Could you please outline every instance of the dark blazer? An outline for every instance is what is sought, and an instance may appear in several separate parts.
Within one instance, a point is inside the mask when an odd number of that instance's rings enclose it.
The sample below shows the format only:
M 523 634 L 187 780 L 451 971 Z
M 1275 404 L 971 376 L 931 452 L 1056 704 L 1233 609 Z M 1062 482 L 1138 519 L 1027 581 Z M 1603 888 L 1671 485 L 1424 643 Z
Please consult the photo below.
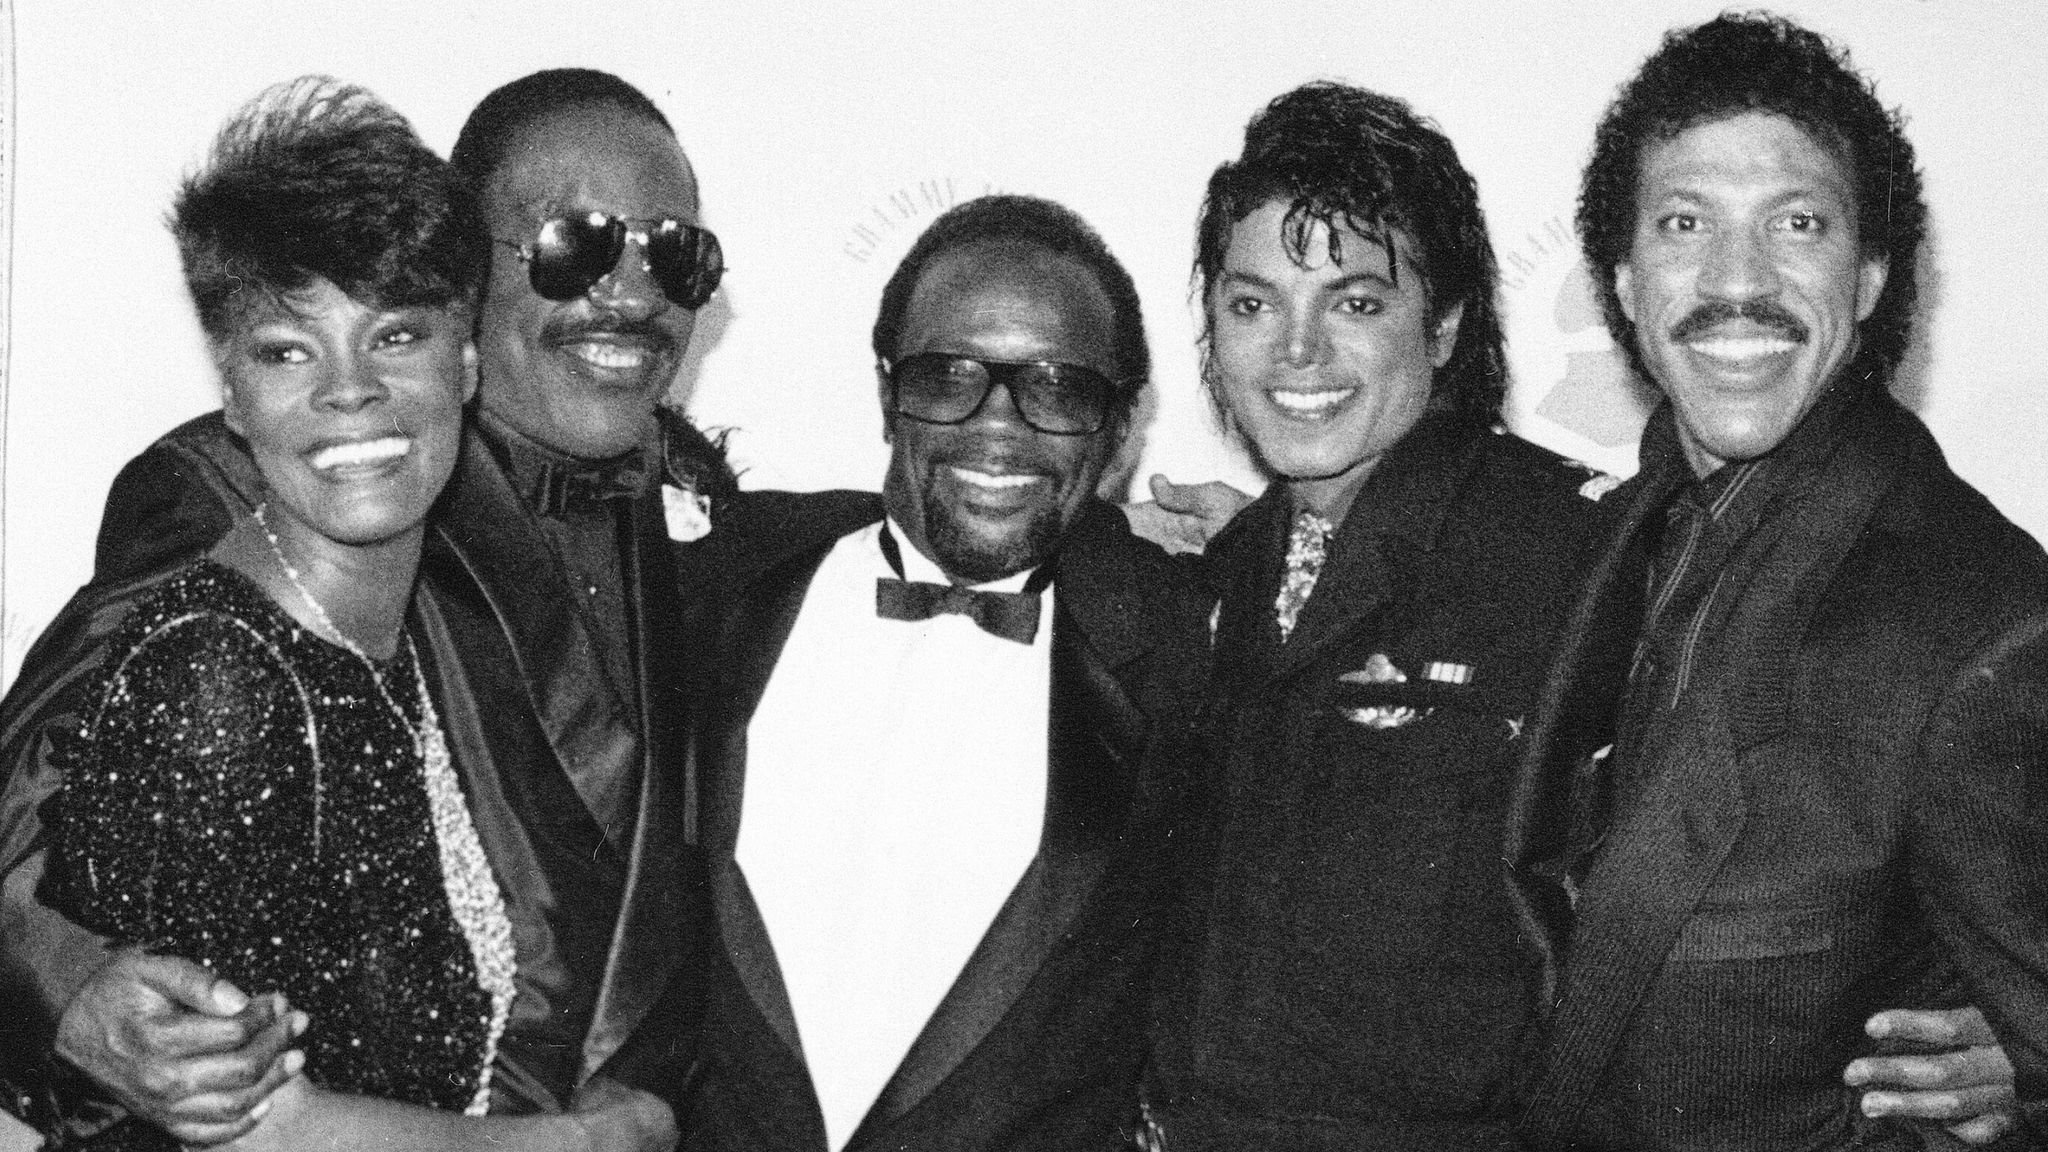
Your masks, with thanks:
M 1727 625 L 1702 643 L 1687 696 L 1652 732 L 1638 765 L 1618 782 L 1605 840 L 1576 896 L 1555 881 L 1573 774 L 1600 737 L 1586 700 L 1611 691 L 1641 610 L 1627 607 L 1647 571 L 1640 525 L 1658 512 L 1670 487 L 1645 482 L 1627 509 L 1580 604 L 1522 769 L 1511 858 L 1519 900 L 1550 963 L 1558 996 L 1527 1126 L 1538 1146 L 1612 1149 L 1921 1146 L 1908 1131 L 1861 1121 L 1840 1070 L 1866 1047 L 1860 1026 L 1874 1009 L 1973 1002 L 1984 1010 L 2013 1061 L 2023 1099 L 2048 1095 L 2048 557 L 1949 470 L 1924 425 L 1880 391 L 1856 401 L 1822 475 L 1774 511 L 1722 569 L 1725 586 L 1741 590 Z
M 1485 1149 L 1512 1142 L 1515 1082 L 1536 998 L 1537 964 L 1519 936 L 1499 865 L 1509 793 L 1525 721 L 1536 709 L 1555 642 L 1608 506 L 1581 494 L 1592 474 L 1514 436 L 1465 432 L 1435 418 L 1418 426 L 1377 465 L 1335 536 L 1316 588 L 1284 645 L 1273 620 L 1293 511 L 1285 486 L 1274 485 L 1212 542 L 1206 556 L 1222 596 L 1212 689 L 1202 724 L 1211 806 L 1188 853 L 1188 920 L 1161 969 L 1158 1066 L 1147 1093 L 1169 1149 Z
M 1170 719 L 1201 685 L 1208 601 L 1160 551 L 1133 538 L 1116 509 L 1093 503 L 1068 533 L 1057 561 L 1046 829 L 1039 854 L 852 1139 L 853 1149 L 1060 1149 L 1121 1147 L 1134 1119 L 1156 902 L 1163 797 L 1173 784 L 1139 771 L 1146 749 L 1173 736 Z M 684 1148 L 825 1151 L 825 1129 L 765 929 L 735 863 L 747 728 L 816 570 L 839 538 L 882 517 L 880 498 L 852 493 L 743 495 L 741 516 L 756 525 L 752 535 L 736 534 L 746 569 L 697 602 L 712 651 L 702 705 L 693 713 L 692 768 L 702 789 L 696 815 L 711 863 L 723 963 L 712 964 L 704 1051 L 694 1074 Z
M 636 547 L 622 572 L 635 624 L 635 702 L 617 700 L 545 541 L 474 428 L 466 429 L 455 473 L 431 517 L 411 621 L 484 845 L 513 903 L 521 996 L 501 1051 L 495 1110 L 563 1107 L 574 1087 L 600 1068 L 653 1090 L 672 1092 L 689 1058 L 695 966 L 689 960 L 703 941 L 702 860 L 686 843 L 680 747 L 685 673 L 694 648 L 680 627 L 679 576 L 688 549 L 668 540 L 659 492 L 634 502 Z M 33 900 L 41 844 L 34 806 L 59 783 L 42 755 L 73 705 L 68 695 L 97 659 L 99 646 L 138 592 L 214 542 L 256 497 L 261 485 L 245 450 L 214 413 L 179 427 L 130 463 L 115 481 L 100 533 L 96 576 L 38 642 L 4 708 L 8 792 L 0 810 L 0 867 L 6 868 L 6 945 L 0 956 L 1 993 L 25 1038 L 46 1051 L 56 1015 L 99 956 L 96 942 Z M 705 457 L 682 462 L 686 469 L 709 468 L 715 451 L 677 417 L 669 424 L 671 451 Z M 628 1040 L 666 992 L 663 1035 Z

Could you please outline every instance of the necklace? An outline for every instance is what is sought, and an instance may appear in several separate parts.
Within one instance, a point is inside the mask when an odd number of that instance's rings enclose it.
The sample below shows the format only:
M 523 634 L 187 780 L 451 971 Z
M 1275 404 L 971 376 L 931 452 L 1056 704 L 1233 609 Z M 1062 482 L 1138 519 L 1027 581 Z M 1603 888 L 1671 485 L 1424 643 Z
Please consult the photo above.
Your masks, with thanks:
M 354 640 L 339 628 L 324 607 L 305 584 L 299 572 L 286 557 L 279 538 L 267 523 L 267 501 L 256 505 L 252 513 L 286 579 L 297 592 L 328 636 L 358 659 L 366 668 L 377 690 L 393 713 L 418 745 L 422 743 L 420 731 L 401 708 L 387 686 L 381 669 Z
M 412 722 L 393 696 L 376 661 L 339 628 L 287 558 L 280 541 L 267 523 L 265 502 L 251 511 L 284 575 L 325 631 L 364 666 L 383 701 L 410 737 L 419 760 L 450 911 L 467 943 L 479 985 L 492 1001 L 478 1082 L 465 1113 L 480 1116 L 488 1110 L 493 1066 L 516 990 L 513 978 L 516 967 L 510 924 L 502 893 L 481 844 L 452 765 L 452 759 L 410 634 L 404 637 L 413 668 L 419 723 Z

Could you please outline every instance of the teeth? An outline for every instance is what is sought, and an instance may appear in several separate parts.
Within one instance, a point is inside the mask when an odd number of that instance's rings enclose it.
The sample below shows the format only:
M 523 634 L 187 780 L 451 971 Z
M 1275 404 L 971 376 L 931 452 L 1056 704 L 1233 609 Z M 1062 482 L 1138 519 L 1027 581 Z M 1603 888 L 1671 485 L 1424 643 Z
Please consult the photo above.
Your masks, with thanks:
M 638 347 L 596 342 L 585 342 L 570 346 L 573 355 L 596 367 L 615 370 L 628 370 L 640 368 L 648 358 L 646 350 Z
M 310 462 L 316 469 L 330 469 L 381 464 L 407 455 L 412 445 L 410 438 L 400 436 L 389 436 L 376 439 L 344 443 L 320 450 L 311 457 Z
M 1797 342 L 1781 337 L 1723 337 L 1694 341 L 1687 346 L 1697 353 L 1717 359 L 1731 361 L 1747 361 L 1785 353 L 1797 348 Z
M 987 488 L 1004 489 L 1020 488 L 1040 481 L 1040 477 L 1028 474 L 995 474 L 956 466 L 949 469 L 954 476 L 964 482 Z
M 1275 404 L 1292 412 L 1307 414 L 1317 413 L 1333 408 L 1347 400 L 1357 392 L 1355 388 L 1303 392 L 1278 390 L 1270 391 L 1269 395 Z

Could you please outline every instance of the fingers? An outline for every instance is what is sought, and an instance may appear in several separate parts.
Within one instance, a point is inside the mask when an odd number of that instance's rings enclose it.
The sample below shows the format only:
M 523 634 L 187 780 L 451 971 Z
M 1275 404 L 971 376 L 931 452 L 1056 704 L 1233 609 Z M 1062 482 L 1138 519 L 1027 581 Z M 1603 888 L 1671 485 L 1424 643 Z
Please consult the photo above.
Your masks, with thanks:
M 303 1069 L 305 1058 L 301 1051 L 284 1052 L 270 1063 L 258 1083 L 240 1090 L 206 1092 L 181 1099 L 160 1121 L 163 1127 L 182 1142 L 194 1145 L 216 1144 L 237 1138 L 253 1129 L 273 1107 L 272 1094 Z M 280 1030 L 289 1022 L 280 1021 Z
M 2013 1069 L 2003 1050 L 1996 1047 L 1970 1047 L 1946 1052 L 1864 1057 L 1853 1060 L 1845 1071 L 1844 1081 L 1852 1086 L 1868 1086 L 1878 1089 L 1922 1091 L 1980 1088 L 2001 1090 L 2010 1100 L 2013 1086 Z
M 1177 484 L 1167 479 L 1163 473 L 1154 473 L 1148 480 L 1148 486 L 1155 501 L 1168 511 L 1199 517 L 1210 522 L 1212 529 L 1220 527 L 1252 500 L 1250 496 L 1221 481 L 1211 481 L 1189 484 Z
M 274 993 L 252 999 L 190 962 L 135 954 L 119 956 L 96 973 L 70 1002 L 59 1022 L 56 1051 L 102 1086 L 128 1110 L 194 1144 L 218 1143 L 244 1133 L 260 1116 L 251 1116 L 274 1088 L 303 1062 L 303 1055 L 284 1051 L 306 1026 L 305 1014 L 291 1011 L 282 996 Z M 237 1012 L 223 1017 L 211 1013 L 237 1003 Z
M 1946 1010 L 1922 1009 L 1895 1009 L 1876 1013 L 1866 1023 L 1866 1033 L 1874 1039 L 1939 1049 L 1996 1044 L 1996 1039 L 1982 1013 L 1972 1005 Z
M 111 1021 L 106 1046 L 108 1058 L 136 1063 L 161 1065 L 235 1054 L 274 1022 L 275 1008 L 267 1008 L 259 1015 L 249 1013 L 223 1018 L 184 1011 L 124 1014 Z
M 1973 1146 L 1989 1145 L 2016 1129 L 2018 1125 L 2016 1116 L 2010 1111 L 2002 1111 L 1960 1123 L 1947 1125 L 1947 1131 L 1966 1144 Z
M 141 983 L 153 989 L 169 1002 L 194 1012 L 223 1017 L 233 1017 L 249 1007 L 250 998 L 230 982 L 219 978 L 202 965 L 178 957 L 128 953 L 113 962 L 122 965 Z
M 1155 473 L 1148 478 L 1148 487 L 1155 502 L 1171 511 L 1186 513 L 1197 511 L 1192 502 L 1197 494 L 1195 486 L 1183 486 L 1172 483 L 1163 473 Z
M 1873 1118 L 1889 1117 L 1946 1121 L 1968 1121 L 1991 1115 L 2012 1104 L 2013 1096 L 2010 1090 L 1991 1087 L 1973 1087 L 1953 1090 L 1902 1092 L 1877 1090 L 1864 1093 L 1860 1107 L 1866 1116 Z
M 223 1144 L 237 1139 L 253 1130 L 271 1110 L 271 1101 L 265 1097 L 247 1111 L 222 1121 L 174 1120 L 162 1123 L 164 1130 L 185 1147 L 202 1147 Z

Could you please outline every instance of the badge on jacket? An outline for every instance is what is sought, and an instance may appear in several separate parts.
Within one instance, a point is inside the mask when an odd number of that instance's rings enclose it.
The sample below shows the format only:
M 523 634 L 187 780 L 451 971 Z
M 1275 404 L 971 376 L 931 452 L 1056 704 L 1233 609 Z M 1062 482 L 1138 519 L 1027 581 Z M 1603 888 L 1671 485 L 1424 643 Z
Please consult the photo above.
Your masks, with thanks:
M 1421 673 L 1422 683 L 1411 684 L 1410 678 L 1382 652 L 1370 655 L 1364 668 L 1339 675 L 1338 683 L 1352 687 L 1340 690 L 1340 713 L 1352 722 L 1374 729 L 1389 729 L 1409 724 L 1428 715 L 1447 690 L 1469 685 L 1475 672 L 1471 665 L 1446 661 L 1427 661 Z
M 661 486 L 667 531 L 671 540 L 678 542 L 692 542 L 711 532 L 710 498 L 693 490 L 683 488 L 671 483 Z

